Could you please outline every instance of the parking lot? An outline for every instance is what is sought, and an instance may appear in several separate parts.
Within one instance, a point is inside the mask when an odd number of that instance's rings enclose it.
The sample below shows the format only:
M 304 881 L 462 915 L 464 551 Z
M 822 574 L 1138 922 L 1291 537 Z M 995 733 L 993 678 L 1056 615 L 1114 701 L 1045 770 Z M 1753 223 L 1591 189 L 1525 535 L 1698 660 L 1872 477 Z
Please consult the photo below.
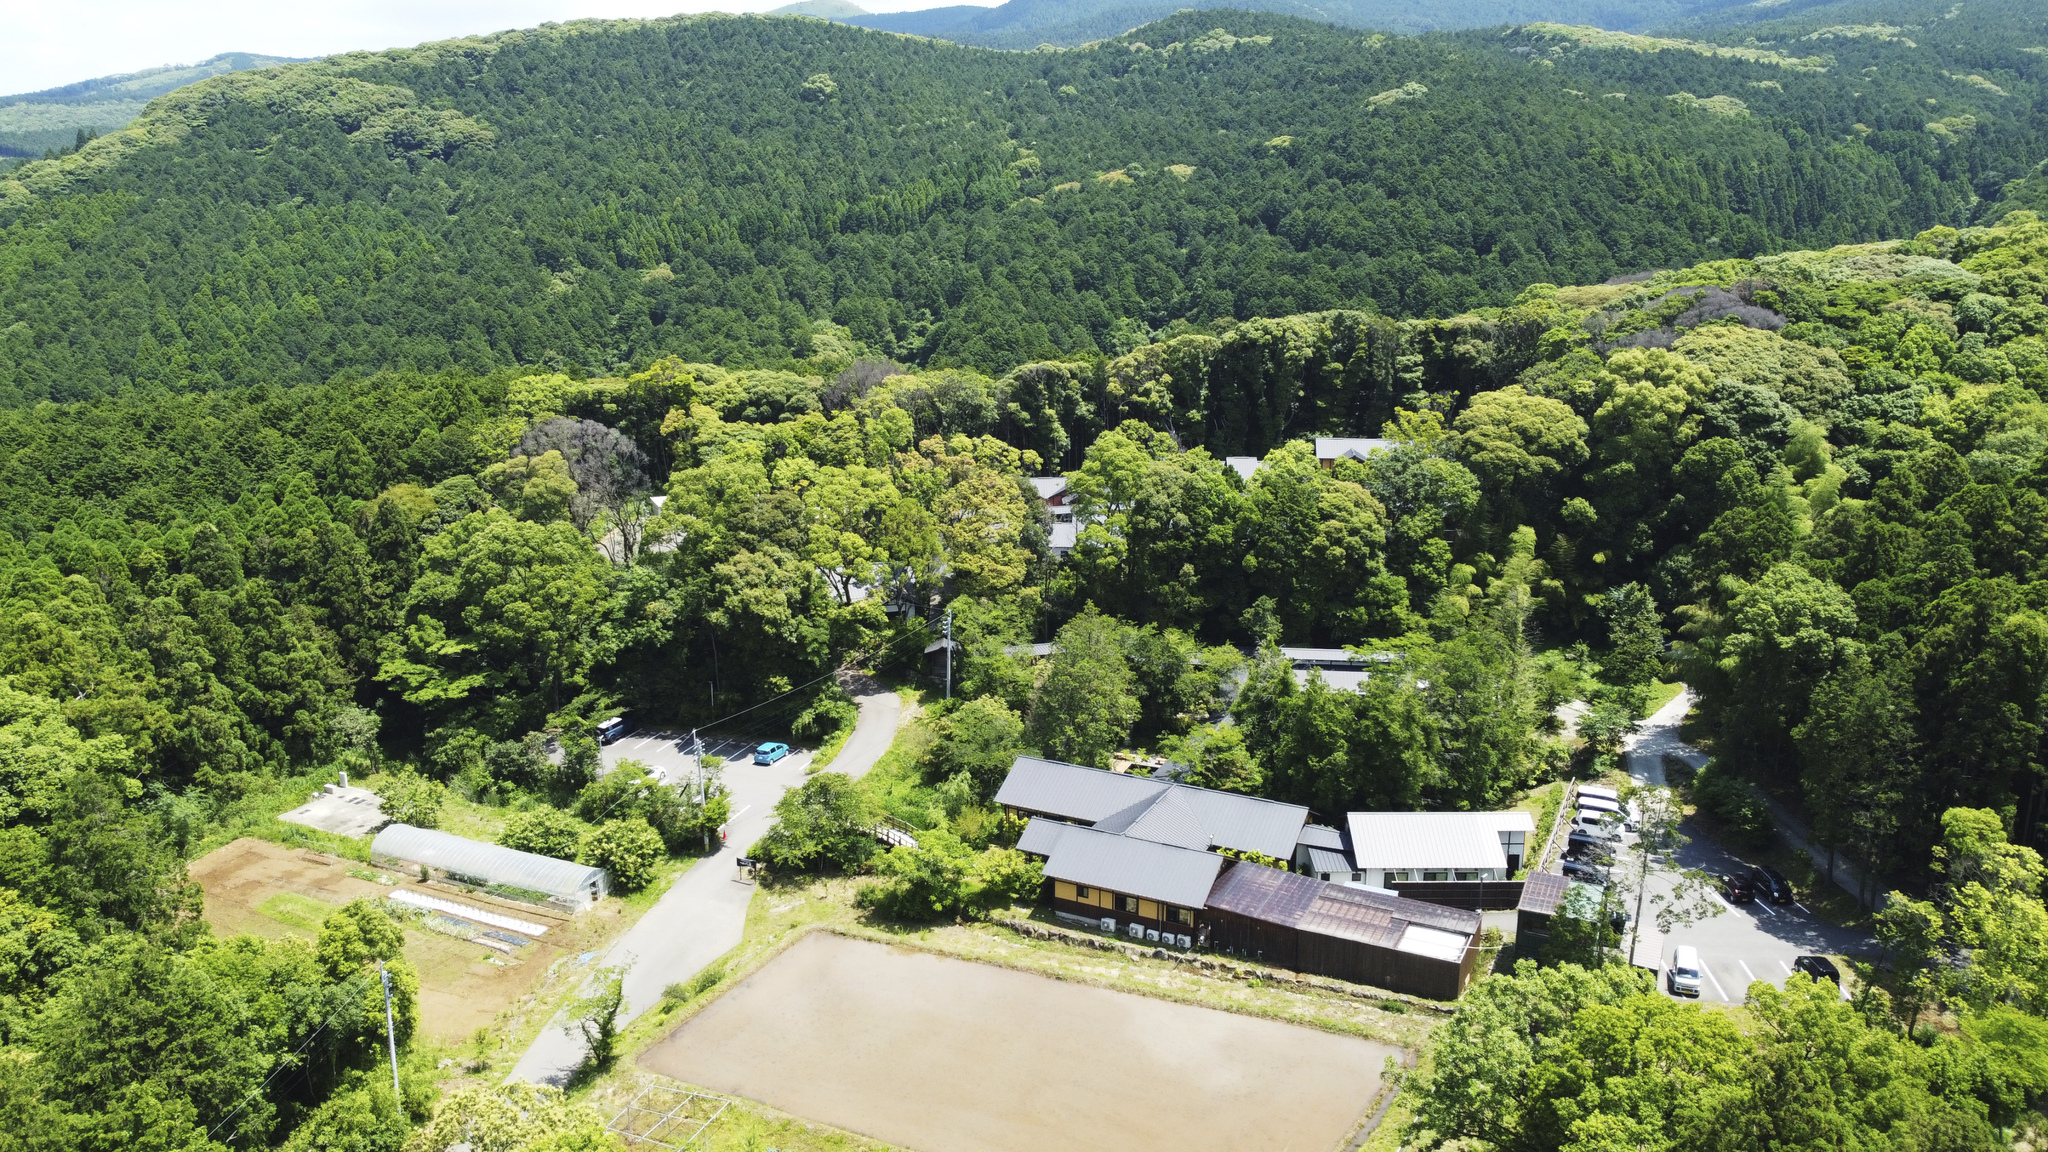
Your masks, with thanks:
M 1744 904 L 1730 904 L 1717 881 L 1708 899 L 1719 912 L 1661 936 L 1655 926 L 1656 905 L 1651 900 L 1674 890 L 1673 879 L 1652 873 L 1641 909 L 1644 921 L 1634 956 L 1637 965 L 1665 970 L 1675 947 L 1689 944 L 1698 951 L 1703 969 L 1701 999 L 1714 1002 L 1741 1003 L 1750 984 L 1759 980 L 1782 986 L 1791 973 L 1794 959 L 1809 954 L 1858 957 L 1875 956 L 1878 948 L 1872 936 L 1824 923 L 1801 903 L 1773 904 L 1762 898 Z M 1746 872 L 1750 865 L 1713 842 L 1690 823 L 1682 830 L 1693 840 L 1678 851 L 1676 863 L 1685 868 L 1701 870 L 1716 878 L 1731 872 Z M 1637 849 L 1632 834 L 1616 857 L 1612 870 L 1618 880 L 1635 866 Z M 1625 931 L 1621 944 L 1625 951 L 1629 947 L 1631 931 Z M 1625 907 L 1633 921 L 1637 908 Z M 1668 983 L 1660 977 L 1660 984 L 1669 995 Z

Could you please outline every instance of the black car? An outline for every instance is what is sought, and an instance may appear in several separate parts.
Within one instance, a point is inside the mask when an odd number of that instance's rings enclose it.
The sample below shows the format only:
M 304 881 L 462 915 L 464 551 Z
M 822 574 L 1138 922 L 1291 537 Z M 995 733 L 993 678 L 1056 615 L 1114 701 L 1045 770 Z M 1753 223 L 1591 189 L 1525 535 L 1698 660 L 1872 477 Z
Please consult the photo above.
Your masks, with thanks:
M 1561 865 L 1562 874 L 1567 878 L 1576 881 L 1604 886 L 1607 882 L 1607 876 L 1603 870 L 1591 864 L 1567 858 Z
M 1815 955 L 1803 955 L 1792 961 L 1792 968 L 1797 972 L 1805 973 L 1817 981 L 1825 979 L 1841 985 L 1841 975 L 1835 963 L 1825 956 Z
M 1795 898 L 1792 885 L 1780 872 L 1770 866 L 1760 865 L 1750 868 L 1749 877 L 1758 895 L 1775 904 L 1791 903 Z
M 1584 833 L 1574 832 L 1569 835 L 1566 845 L 1567 854 L 1600 861 L 1604 863 L 1612 860 L 1612 845 L 1606 840 Z
M 1721 876 L 1722 886 L 1726 897 L 1730 903 L 1739 904 L 1752 902 L 1756 895 L 1756 887 L 1750 878 L 1746 873 L 1732 873 Z

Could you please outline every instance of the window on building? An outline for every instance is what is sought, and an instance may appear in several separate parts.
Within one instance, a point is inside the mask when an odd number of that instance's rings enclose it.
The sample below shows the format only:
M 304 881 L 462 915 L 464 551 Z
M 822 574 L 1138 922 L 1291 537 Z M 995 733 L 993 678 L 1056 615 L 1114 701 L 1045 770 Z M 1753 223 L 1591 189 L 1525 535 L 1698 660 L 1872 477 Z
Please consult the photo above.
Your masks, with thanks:
M 1384 883 L 1398 883 L 1407 882 L 1411 879 L 1410 872 L 1406 870 L 1388 871 L 1383 874 Z
M 1091 889 L 1086 886 L 1076 885 L 1076 900 L 1086 900 L 1091 899 L 1093 894 Z
M 1443 870 L 1424 870 L 1421 875 L 1422 881 L 1446 881 L 1450 879 L 1450 872 Z
M 1172 922 L 1187 926 L 1194 926 L 1194 913 L 1192 909 L 1184 908 L 1171 908 L 1169 912 L 1169 918 Z
M 1458 881 L 1476 881 L 1481 879 L 1480 872 L 1475 870 L 1460 870 L 1456 872 L 1455 877 Z
M 1355 871 L 1351 873 L 1351 880 L 1354 882 L 1362 882 L 1363 872 Z
M 1126 913 L 1135 914 L 1139 912 L 1139 897 L 1126 895 L 1120 898 L 1121 908 Z

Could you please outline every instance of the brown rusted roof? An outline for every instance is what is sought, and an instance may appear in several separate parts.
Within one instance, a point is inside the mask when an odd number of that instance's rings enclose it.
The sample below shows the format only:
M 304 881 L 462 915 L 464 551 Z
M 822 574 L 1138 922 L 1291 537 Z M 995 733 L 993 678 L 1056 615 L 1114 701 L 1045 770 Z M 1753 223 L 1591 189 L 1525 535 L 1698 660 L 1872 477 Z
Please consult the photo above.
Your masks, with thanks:
M 1404 947 L 1411 925 L 1436 933 L 1460 934 L 1468 939 L 1478 932 L 1482 918 L 1476 913 L 1335 884 L 1253 864 L 1239 863 L 1225 870 L 1211 890 L 1206 908 L 1231 912 L 1252 919 L 1330 937 L 1353 940 L 1389 949 L 1417 951 L 1412 940 Z

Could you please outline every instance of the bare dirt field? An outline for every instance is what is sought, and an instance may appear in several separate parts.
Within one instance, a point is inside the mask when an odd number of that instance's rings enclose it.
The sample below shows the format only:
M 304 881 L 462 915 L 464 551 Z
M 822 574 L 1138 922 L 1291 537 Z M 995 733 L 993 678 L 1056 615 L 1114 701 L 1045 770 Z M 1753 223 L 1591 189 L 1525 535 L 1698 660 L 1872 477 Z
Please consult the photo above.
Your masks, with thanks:
M 1193 1007 L 819 932 L 804 939 L 641 1055 L 641 1066 L 677 1080 L 751 1098 L 808 1118 L 924 1152 L 1093 1152 L 1105 1148 L 1183 1152 L 1315 1152 L 1332 1148 L 1351 1131 L 1380 1088 L 1379 1076 L 1392 1046 L 1204 1008 Z
M 395 888 L 349 872 L 376 874 L 375 870 L 346 859 L 246 838 L 224 846 L 191 863 L 188 870 L 205 892 L 205 917 L 218 935 L 247 934 L 276 938 L 292 934 L 311 941 L 328 913 L 360 896 L 383 902 Z M 479 945 L 417 928 L 407 928 L 405 954 L 419 972 L 422 1028 L 428 1036 L 451 1041 L 467 1038 L 477 1027 L 491 1024 L 499 1012 L 534 986 L 559 955 L 582 948 L 605 927 L 596 921 L 617 918 L 596 910 L 550 929 L 542 941 L 503 954 Z M 409 883 L 411 887 L 484 908 L 552 924 L 562 920 L 519 905 Z

